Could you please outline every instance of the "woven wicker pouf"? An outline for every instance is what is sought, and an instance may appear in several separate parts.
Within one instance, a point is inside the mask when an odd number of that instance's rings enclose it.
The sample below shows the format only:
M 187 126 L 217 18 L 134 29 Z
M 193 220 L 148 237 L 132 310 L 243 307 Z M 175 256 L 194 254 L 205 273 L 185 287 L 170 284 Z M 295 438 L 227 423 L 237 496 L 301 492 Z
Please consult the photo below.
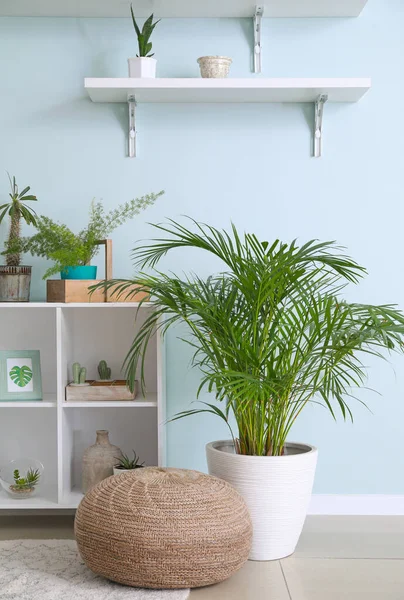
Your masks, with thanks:
M 228 578 L 244 564 L 248 557 L 251 545 L 252 527 L 247 508 L 241 496 L 227 483 L 217 478 L 194 471 L 151 467 L 128 472 L 106 479 L 91 489 L 83 499 L 76 513 L 75 534 L 81 556 L 87 566 L 94 572 L 116 582 L 131 586 L 157 589 L 200 587 L 220 582 Z

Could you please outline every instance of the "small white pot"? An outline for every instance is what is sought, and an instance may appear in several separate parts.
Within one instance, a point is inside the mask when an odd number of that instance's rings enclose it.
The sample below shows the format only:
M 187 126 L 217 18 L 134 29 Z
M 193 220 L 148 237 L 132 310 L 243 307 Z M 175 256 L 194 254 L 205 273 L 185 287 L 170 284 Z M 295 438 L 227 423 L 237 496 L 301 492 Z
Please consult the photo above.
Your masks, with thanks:
M 113 470 L 113 475 L 117 475 L 128 472 L 132 472 L 138 469 L 121 469 L 114 467 Z
M 316 448 L 306 444 L 286 443 L 286 455 L 279 457 L 268 457 L 235 455 L 233 442 L 229 440 L 213 442 L 207 445 L 206 449 L 209 473 L 228 482 L 242 495 L 249 509 L 253 525 L 253 542 L 249 559 L 260 561 L 277 560 L 293 554 L 303 527 L 310 501 L 316 466 L 318 452 Z
M 157 62 L 156 59 L 148 57 L 136 57 L 128 59 L 129 78 L 156 78 L 156 66 Z
M 115 467 L 113 467 L 113 475 L 117 475 L 130 471 L 129 469 L 119 469 Z
M 201 77 L 204 78 L 227 78 L 232 60 L 232 59 L 227 57 L 221 56 L 206 56 L 196 59 L 200 67 Z

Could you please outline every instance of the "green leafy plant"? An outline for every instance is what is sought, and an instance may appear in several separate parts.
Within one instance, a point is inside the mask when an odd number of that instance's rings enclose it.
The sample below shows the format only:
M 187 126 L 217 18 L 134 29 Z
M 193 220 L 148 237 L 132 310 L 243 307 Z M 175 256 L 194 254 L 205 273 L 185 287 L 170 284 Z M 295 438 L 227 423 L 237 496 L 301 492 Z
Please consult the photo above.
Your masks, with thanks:
M 365 383 L 366 371 L 361 358 L 369 355 L 385 358 L 384 351 L 403 351 L 404 315 L 392 305 L 377 306 L 347 302 L 341 295 L 347 283 L 357 284 L 367 272 L 332 242 L 309 241 L 298 248 L 296 243 L 262 242 L 253 234 L 240 235 L 234 226 L 231 232 L 221 231 L 204 224 L 195 223 L 195 232 L 171 220 L 167 226 L 155 225 L 159 232 L 170 235 L 134 249 L 135 265 L 141 269 L 153 267 L 153 274 L 141 273 L 131 281 L 117 280 L 108 282 L 108 286 L 118 286 L 117 293 L 131 297 L 130 284 L 150 291 L 154 310 L 139 328 L 124 364 L 129 386 L 133 390 L 137 366 L 141 367 L 141 384 L 145 387 L 145 354 L 149 342 L 158 329 L 164 334 L 174 325 L 180 323 L 186 326 L 187 336 L 182 339 L 193 348 L 192 365 L 201 370 L 201 382 L 198 393 L 205 387 L 216 394 L 219 404 L 207 403 L 201 407 L 179 413 L 174 419 L 205 412 L 219 416 L 230 428 L 237 453 L 249 455 L 282 455 L 287 437 L 294 423 L 308 402 L 322 403 L 335 419 L 337 407 L 345 418 L 353 416 L 349 404 L 355 398 L 354 391 Z M 195 275 L 183 278 L 157 271 L 156 266 L 162 257 L 177 248 L 196 248 L 223 261 L 225 271 L 204 279 Z M 230 414 L 235 416 L 237 432 L 232 433 Z
M 21 477 L 18 469 L 14 470 L 13 475 L 14 480 L 14 484 L 12 488 L 18 491 L 27 490 L 32 490 L 39 483 L 40 475 L 39 470 L 30 468 L 26 473 L 25 477 Z
M 36 196 L 28 194 L 30 187 L 26 187 L 20 192 L 14 175 L 12 179 L 7 173 L 10 183 L 11 190 L 10 197 L 10 202 L 5 203 L 0 206 L 0 225 L 7 214 L 10 218 L 10 226 L 8 238 L 5 244 L 6 250 L 11 247 L 15 246 L 19 242 L 21 230 L 21 220 L 25 221 L 28 225 L 36 225 L 36 213 L 31 207 L 26 205 L 26 202 L 37 201 Z M 7 252 L 6 259 L 7 266 L 19 266 L 21 263 L 21 256 L 19 252 Z
M 132 470 L 144 467 L 144 462 L 140 464 L 139 463 L 140 458 L 139 458 L 133 449 L 133 458 L 130 458 L 128 455 L 124 454 L 120 457 L 116 458 L 118 462 L 114 468 L 125 470 Z
M 89 220 L 88 226 L 75 235 L 67 226 L 56 222 L 48 217 L 42 216 L 37 217 L 35 224 L 38 232 L 31 237 L 15 240 L 9 247 L 6 253 L 18 251 L 46 258 L 56 263 L 45 272 L 43 279 L 47 279 L 56 273 L 66 271 L 67 267 L 89 264 L 91 260 L 99 251 L 99 241 L 112 233 L 115 229 L 153 204 L 165 192 L 161 191 L 157 194 L 151 194 L 129 201 L 106 213 L 101 202 L 92 202 L 90 207 Z
M 141 31 L 138 25 L 137 25 L 133 10 L 132 3 L 130 7 L 133 25 L 137 35 L 139 51 L 138 57 L 150 57 L 154 56 L 154 53 L 150 53 L 152 49 L 152 43 L 149 41 L 155 27 L 160 21 L 159 19 L 153 23 L 153 14 L 148 18 L 146 20 Z
M 31 380 L 33 376 L 32 369 L 26 365 L 22 366 L 15 366 L 10 370 L 9 375 L 13 382 L 20 387 L 26 387 Z

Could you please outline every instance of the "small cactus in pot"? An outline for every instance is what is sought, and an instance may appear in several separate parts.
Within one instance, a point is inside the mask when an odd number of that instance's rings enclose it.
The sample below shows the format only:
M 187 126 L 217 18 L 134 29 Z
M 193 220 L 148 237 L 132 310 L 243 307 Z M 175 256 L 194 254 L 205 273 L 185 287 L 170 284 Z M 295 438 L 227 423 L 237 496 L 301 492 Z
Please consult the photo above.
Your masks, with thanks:
M 111 381 L 111 368 L 110 368 L 105 360 L 101 360 L 98 366 L 98 370 L 100 381 Z

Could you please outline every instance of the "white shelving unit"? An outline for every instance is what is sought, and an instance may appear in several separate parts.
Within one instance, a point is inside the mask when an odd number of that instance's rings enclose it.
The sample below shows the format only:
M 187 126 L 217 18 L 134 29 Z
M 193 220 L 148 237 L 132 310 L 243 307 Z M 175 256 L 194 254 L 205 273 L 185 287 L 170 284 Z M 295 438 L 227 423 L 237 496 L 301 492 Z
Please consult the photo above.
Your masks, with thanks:
M 149 347 L 146 359 L 146 373 L 147 397 L 138 397 L 134 402 L 65 402 L 65 387 L 71 379 L 71 366 L 76 360 L 87 367 L 89 378 L 96 377 L 96 370 L 99 360 L 105 359 L 117 376 L 138 327 L 152 308 L 144 303 L 137 314 L 137 303 L 97 304 L 1 303 L 0 308 L 0 350 L 40 349 L 43 392 L 43 402 L 0 402 L 0 451 L 1 463 L 20 456 L 31 456 L 39 459 L 45 466 L 43 484 L 37 497 L 23 500 L 10 498 L 4 491 L 0 491 L 0 510 L 26 510 L 75 509 L 81 498 L 81 459 L 84 450 L 95 441 L 95 430 L 109 429 L 111 442 L 119 446 L 128 454 L 134 449 L 148 465 L 165 465 L 165 439 L 164 435 L 165 403 L 163 365 L 163 346 L 159 335 Z
M 314 103 L 314 129 L 313 133 L 314 147 L 313 154 L 317 157 L 321 156 L 323 111 L 325 102 L 358 102 L 371 87 L 371 78 L 250 78 L 236 79 L 168 78 L 146 79 L 120 78 L 86 78 L 84 84 L 92 102 L 128 103 L 129 109 L 128 152 L 130 157 L 136 156 L 136 135 L 135 112 L 137 103 L 302 103 Z
M 0 4 L 0 16 L 108 17 L 128 17 L 128 2 L 121 0 L 72 0 L 68 2 L 64 0 L 3 0 Z M 135 0 L 133 4 L 137 15 L 141 17 L 148 17 L 153 11 L 158 18 L 208 18 L 233 17 L 237 18 L 250 17 L 254 14 L 256 1 L 246 0 Z M 358 17 L 368 0 L 271 0 L 264 4 L 266 17 L 282 18 L 291 17 Z

